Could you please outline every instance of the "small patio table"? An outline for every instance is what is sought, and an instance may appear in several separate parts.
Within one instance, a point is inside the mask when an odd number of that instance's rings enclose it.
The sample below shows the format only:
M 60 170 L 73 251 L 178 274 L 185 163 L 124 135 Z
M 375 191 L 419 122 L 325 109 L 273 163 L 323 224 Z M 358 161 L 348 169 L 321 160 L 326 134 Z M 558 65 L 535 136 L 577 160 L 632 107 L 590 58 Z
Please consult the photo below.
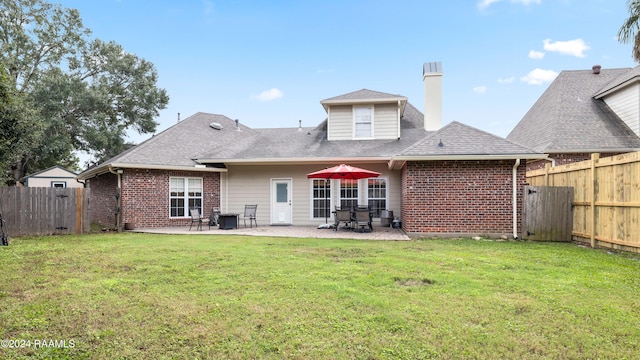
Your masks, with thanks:
M 238 220 L 239 214 L 237 213 L 228 213 L 224 214 L 220 214 L 218 218 L 219 224 L 219 229 L 237 229 L 238 227 Z

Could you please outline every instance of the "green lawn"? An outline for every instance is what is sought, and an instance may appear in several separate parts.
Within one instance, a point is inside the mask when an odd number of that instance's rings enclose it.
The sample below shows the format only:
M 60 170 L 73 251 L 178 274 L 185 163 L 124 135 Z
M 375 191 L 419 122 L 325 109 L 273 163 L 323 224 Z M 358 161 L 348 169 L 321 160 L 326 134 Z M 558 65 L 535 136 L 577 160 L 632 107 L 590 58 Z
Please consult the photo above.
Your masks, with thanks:
M 208 358 L 252 359 L 540 359 L 637 359 L 640 352 L 640 264 L 638 255 L 589 249 L 565 243 L 504 242 L 465 240 L 429 240 L 404 242 L 191 235 L 159 235 L 126 233 L 13 239 L 9 247 L 0 247 L 0 338 L 21 343 L 3 342 L 0 357 L 115 359 L 185 359 Z

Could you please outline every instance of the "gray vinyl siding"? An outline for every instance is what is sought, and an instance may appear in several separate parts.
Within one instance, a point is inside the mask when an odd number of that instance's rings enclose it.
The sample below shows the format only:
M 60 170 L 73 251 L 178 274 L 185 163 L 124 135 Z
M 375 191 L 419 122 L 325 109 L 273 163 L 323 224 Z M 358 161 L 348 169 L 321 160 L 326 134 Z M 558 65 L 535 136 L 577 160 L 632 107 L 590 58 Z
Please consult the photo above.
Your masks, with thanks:
M 640 137 L 640 85 L 634 85 L 621 91 L 608 96 L 604 100 L 606 104 Z
M 329 111 L 328 128 L 328 140 L 351 140 L 353 137 L 353 107 L 349 104 L 344 106 L 331 106 Z
M 374 106 L 374 137 L 377 139 L 395 139 L 399 138 L 398 127 L 398 106 L 395 104 L 379 104 Z
M 258 204 L 257 213 L 257 221 L 259 226 L 269 226 L 271 221 L 271 179 L 292 179 L 292 225 L 317 225 L 324 223 L 324 219 L 312 219 L 311 192 L 312 181 L 307 178 L 307 174 L 319 170 L 336 165 L 332 164 L 292 165 L 269 165 L 229 166 L 227 173 L 221 174 L 221 183 L 220 196 L 222 213 L 243 213 L 245 204 Z M 352 164 L 371 170 L 381 172 L 383 177 L 388 180 L 388 208 L 394 211 L 394 216 L 400 216 L 401 177 L 399 171 L 390 172 L 386 164 Z M 359 194 L 361 204 L 366 204 L 366 191 L 364 186 Z M 338 199 L 338 191 L 332 191 L 331 203 L 334 207 Z M 240 218 L 240 226 L 243 226 L 243 222 Z M 333 219 L 329 219 L 330 224 Z

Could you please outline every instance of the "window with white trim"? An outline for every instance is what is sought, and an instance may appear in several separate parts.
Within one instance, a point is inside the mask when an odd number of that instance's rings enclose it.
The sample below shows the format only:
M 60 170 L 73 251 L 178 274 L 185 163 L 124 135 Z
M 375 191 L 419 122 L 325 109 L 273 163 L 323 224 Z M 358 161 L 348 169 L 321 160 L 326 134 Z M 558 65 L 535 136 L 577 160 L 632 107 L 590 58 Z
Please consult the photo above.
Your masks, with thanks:
M 66 188 L 66 181 L 51 181 L 51 187 L 58 188 Z
M 312 179 L 312 207 L 313 218 L 328 218 L 330 214 L 331 190 L 331 182 L 320 179 Z
M 199 209 L 202 215 L 203 191 L 203 178 L 175 177 L 170 177 L 170 217 L 186 217 L 190 216 L 188 209 L 194 207 Z
M 354 119 L 354 138 L 373 138 L 373 106 L 361 107 L 353 107 Z
M 383 178 L 372 178 L 367 180 L 367 194 L 368 204 L 370 208 L 373 213 L 373 217 L 379 218 L 382 210 L 387 210 L 387 179 Z
M 349 209 L 358 206 L 358 180 L 350 179 L 341 179 L 340 182 L 340 201 L 339 201 L 341 209 Z

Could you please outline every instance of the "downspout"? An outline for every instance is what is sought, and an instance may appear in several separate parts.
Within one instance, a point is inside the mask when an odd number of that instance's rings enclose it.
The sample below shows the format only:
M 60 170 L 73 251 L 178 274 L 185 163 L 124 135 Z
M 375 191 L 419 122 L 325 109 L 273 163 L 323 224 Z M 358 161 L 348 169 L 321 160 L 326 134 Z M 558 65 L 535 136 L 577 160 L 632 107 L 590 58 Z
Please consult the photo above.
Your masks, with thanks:
M 513 236 L 514 240 L 518 239 L 517 211 L 517 170 L 520 164 L 520 159 L 516 159 L 516 161 L 513 167 L 512 174 L 513 180 L 512 178 L 513 184 L 512 202 L 513 218 Z
M 121 194 L 122 196 L 121 183 L 121 178 L 122 170 L 114 171 L 111 165 L 110 167 L 109 165 L 108 169 L 110 173 L 118 175 L 117 176 L 117 186 L 118 192 L 116 195 L 117 199 L 116 216 L 116 229 L 117 231 L 121 231 L 121 223 L 122 205 Z
M 397 116 L 397 139 L 399 140 L 401 136 L 401 101 L 398 101 Z

